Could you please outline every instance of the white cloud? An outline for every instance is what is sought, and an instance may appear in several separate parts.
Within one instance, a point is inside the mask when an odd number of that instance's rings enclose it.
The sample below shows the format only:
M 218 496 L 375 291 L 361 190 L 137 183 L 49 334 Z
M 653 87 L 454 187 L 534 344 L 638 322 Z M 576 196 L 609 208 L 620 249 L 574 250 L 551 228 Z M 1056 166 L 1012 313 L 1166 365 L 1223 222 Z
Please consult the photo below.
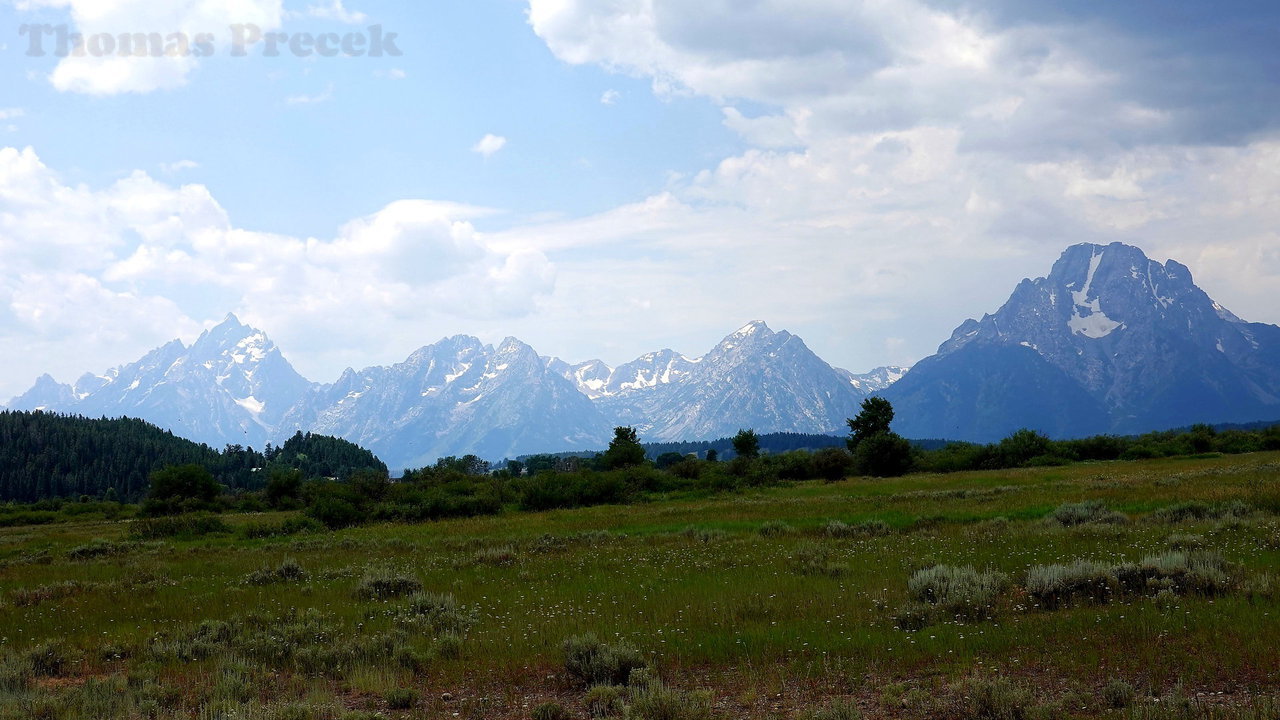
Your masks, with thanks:
M 611 106 L 616 104 L 622 95 L 616 90 L 610 89 L 604 92 L 601 97 L 600 102 L 605 105 Z
M 348 10 L 344 7 L 343 0 L 333 0 L 327 5 L 314 5 L 308 7 L 307 14 L 313 17 L 331 20 L 347 24 L 362 24 L 368 20 L 368 16 L 361 12 Z
M 171 163 L 162 163 L 160 167 L 163 173 L 170 175 L 189 170 L 200 169 L 200 163 L 190 160 L 181 160 Z
M 10 108 L 4 109 L 0 108 L 0 121 L 5 121 L 20 118 L 25 116 L 25 110 L 21 108 Z
M 679 315 L 686 324 L 723 325 L 725 317 L 766 317 L 799 332 L 827 358 L 859 368 L 928 355 L 964 317 L 995 311 L 1020 278 L 1045 274 L 1064 246 L 1083 241 L 1130 241 L 1160 259 L 1178 257 L 1192 266 L 1208 291 L 1249 319 L 1280 322 L 1280 310 L 1267 300 L 1280 280 L 1275 191 L 1280 191 L 1276 138 L 1261 136 L 1240 147 L 1188 147 L 1171 140 L 1179 112 L 1139 102 L 1137 64 L 1122 61 L 1136 47 L 1099 26 L 997 24 L 988 16 L 910 0 L 883 1 L 784 0 L 683 2 L 675 0 L 529 0 L 529 24 L 559 59 L 650 80 L 657 95 L 698 95 L 721 108 L 725 122 L 750 148 L 687 179 L 675 178 L 665 193 L 592 217 L 513 229 L 494 239 L 550 252 L 561 271 L 555 307 L 578 316 L 583 333 L 617 325 L 616 311 L 642 297 L 658 316 Z M 894 358 L 882 356 L 891 339 Z
M 103 189 L 69 185 L 42 163 L 33 150 L 0 149 L 0 357 L 9 371 L 0 383 L 0 396 L 20 394 L 35 376 L 50 370 L 63 379 L 132 359 L 175 334 L 190 335 L 232 309 L 262 323 L 309 375 L 331 380 L 345 363 L 369 362 L 371 354 L 385 363 L 436 336 L 438 326 L 461 332 L 473 325 L 501 325 L 534 312 L 554 290 L 558 272 L 545 254 L 533 248 L 498 248 L 471 223 L 494 212 L 483 208 L 417 200 L 395 202 L 369 216 L 353 220 L 327 239 L 275 235 L 237 227 L 204 185 L 169 185 L 138 171 Z
M 308 105 L 325 103 L 330 101 L 334 98 L 335 92 L 335 85 L 330 82 L 322 92 L 312 95 L 302 94 L 290 96 L 285 99 L 286 104 L 291 105 Z
M 61 8 L 68 11 L 75 26 L 74 31 L 89 37 L 101 34 L 117 36 L 124 33 L 160 33 L 166 37 L 173 33 L 186 33 L 190 39 L 201 33 L 209 33 L 225 39 L 229 26 L 236 24 L 254 24 L 265 32 L 279 28 L 283 19 L 282 0 L 239 0 L 227 3 L 209 2 L 175 2 L 171 0 L 25 0 L 18 4 L 18 9 Z M 115 55 L 97 57 L 90 55 L 62 58 L 47 79 L 60 91 L 96 95 L 151 92 L 184 86 L 199 62 L 193 57 L 122 57 Z
M 492 134 L 487 134 L 472 147 L 472 151 L 481 155 L 488 159 L 503 149 L 508 142 L 506 138 Z

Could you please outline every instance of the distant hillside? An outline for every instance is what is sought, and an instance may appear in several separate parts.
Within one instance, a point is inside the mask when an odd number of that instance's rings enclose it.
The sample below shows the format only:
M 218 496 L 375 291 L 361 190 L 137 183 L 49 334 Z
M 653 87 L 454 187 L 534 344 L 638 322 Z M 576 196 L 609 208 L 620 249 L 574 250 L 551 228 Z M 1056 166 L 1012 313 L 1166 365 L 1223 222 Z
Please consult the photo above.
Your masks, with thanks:
M 210 470 L 221 484 L 233 489 L 255 489 L 263 483 L 262 469 L 270 463 L 301 469 L 306 477 L 345 477 L 355 471 L 368 469 L 386 473 L 386 466 L 368 451 L 346 441 L 318 435 L 298 434 L 278 448 L 258 452 L 251 448 L 228 446 L 222 452 L 178 437 L 145 421 L 133 419 L 95 419 L 41 412 L 4 411 L 0 413 L 0 502 L 35 502 L 43 499 L 88 496 L 99 498 L 111 491 L 122 501 L 139 501 L 147 492 L 151 472 L 169 465 L 198 464 Z
M 112 487 L 121 499 L 135 499 L 145 493 L 149 474 L 156 469 L 172 464 L 197 464 L 214 469 L 223 466 L 222 455 L 207 446 L 176 437 L 170 432 L 136 419 L 97 420 L 49 413 L 0 411 L 0 501 L 34 502 L 41 499 L 85 495 L 99 497 Z

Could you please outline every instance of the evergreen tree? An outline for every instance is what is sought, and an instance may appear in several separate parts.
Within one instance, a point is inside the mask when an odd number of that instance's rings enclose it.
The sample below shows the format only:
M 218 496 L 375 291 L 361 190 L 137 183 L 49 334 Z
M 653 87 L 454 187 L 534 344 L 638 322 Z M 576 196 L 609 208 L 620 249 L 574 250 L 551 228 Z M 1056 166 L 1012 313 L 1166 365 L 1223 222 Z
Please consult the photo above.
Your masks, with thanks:
M 847 442 L 849 450 L 855 452 L 861 442 L 876 435 L 889 433 L 894 417 L 894 411 L 890 402 L 884 398 L 876 397 L 869 397 L 862 402 L 860 414 L 856 417 L 847 421 L 851 432 L 850 436 Z
M 602 456 L 602 463 L 606 469 L 615 469 L 640 465 L 644 463 L 646 458 L 646 452 L 639 440 L 637 432 L 633 427 L 617 427 L 615 431 L 615 437 L 611 442 L 608 449 Z
M 759 438 L 754 430 L 748 429 L 739 431 L 732 440 L 732 444 L 737 457 L 748 459 L 753 459 L 759 457 L 760 451 L 760 443 Z

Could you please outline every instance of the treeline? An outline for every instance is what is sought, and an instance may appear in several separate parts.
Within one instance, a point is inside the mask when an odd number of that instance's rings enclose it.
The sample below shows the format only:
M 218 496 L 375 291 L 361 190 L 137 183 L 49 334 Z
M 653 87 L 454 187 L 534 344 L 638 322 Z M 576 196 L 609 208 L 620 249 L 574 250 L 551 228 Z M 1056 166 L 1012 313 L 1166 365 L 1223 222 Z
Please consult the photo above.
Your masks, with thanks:
M 936 451 L 916 453 L 912 469 L 925 472 L 942 472 L 1064 465 L 1084 461 L 1137 460 L 1216 453 L 1233 454 L 1280 450 L 1280 425 L 1254 430 L 1220 430 L 1208 425 L 1197 425 L 1186 431 L 1155 432 L 1137 436 L 1098 436 L 1082 439 L 1055 441 L 1033 431 L 1021 430 L 998 443 L 987 445 L 952 443 Z
M 60 499 L 89 499 L 128 502 L 141 501 L 148 493 L 153 472 L 167 467 L 193 465 L 206 469 L 219 485 L 233 491 L 262 489 L 266 483 L 264 473 L 271 465 L 297 469 L 310 477 L 345 477 L 360 468 L 386 472 L 386 466 L 369 452 L 344 440 L 299 433 L 278 448 L 269 445 L 261 452 L 234 444 L 220 451 L 186 440 L 144 421 L 130 418 L 97 419 L 40 412 L 4 411 L 0 413 L 0 502 L 32 503 Z
M 49 413 L 0 411 L 0 501 L 32 502 L 54 498 L 101 497 L 110 491 L 120 499 L 138 499 L 147 492 L 150 473 L 167 465 L 198 464 L 222 472 L 221 455 L 207 446 L 191 442 L 143 421 L 129 418 L 97 420 Z M 225 477 L 230 485 L 235 478 Z

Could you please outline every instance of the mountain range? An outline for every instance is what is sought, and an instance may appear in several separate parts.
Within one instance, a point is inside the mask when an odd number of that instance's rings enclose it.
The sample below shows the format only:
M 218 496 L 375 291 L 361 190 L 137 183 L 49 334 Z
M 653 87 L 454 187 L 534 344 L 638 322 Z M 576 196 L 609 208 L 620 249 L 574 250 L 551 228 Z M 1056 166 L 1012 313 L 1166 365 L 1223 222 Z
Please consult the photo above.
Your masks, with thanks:
M 616 425 L 634 425 L 648 442 L 711 440 L 751 427 L 759 432 L 839 433 L 865 397 L 883 394 L 897 408 L 896 430 L 910 437 L 991 442 L 1025 426 L 1059 437 L 1139 432 L 1204 422 L 1245 422 L 1280 418 L 1280 327 L 1243 322 L 1196 287 L 1185 265 L 1153 262 L 1135 247 L 1119 244 L 1071 246 L 1043 279 L 1024 280 L 997 313 L 963 323 L 934 355 L 912 368 L 885 367 L 860 376 L 829 365 L 796 336 L 755 321 L 731 334 L 700 358 L 666 349 L 613 368 L 598 360 L 575 364 L 541 355 L 515 337 L 494 346 L 468 336 L 449 337 L 415 352 L 401 364 L 347 371 L 333 384 L 314 384 L 297 373 L 266 334 L 229 316 L 189 347 L 176 340 L 130 364 L 65 385 L 45 375 L 9 409 L 141 418 L 212 446 L 277 444 L 300 430 L 341 437 L 371 449 L 393 468 L 422 466 L 441 456 L 473 453 L 491 459 L 541 452 L 603 448 Z
M 513 337 L 494 346 L 468 336 L 455 336 L 421 348 L 400 364 L 346 371 L 334 384 L 313 384 L 299 375 L 265 334 L 230 315 L 189 347 L 176 340 L 132 363 L 98 375 L 88 374 L 69 386 L 43 375 L 31 390 L 9 403 L 10 409 L 141 418 L 210 446 L 278 444 L 298 430 L 340 437 L 370 449 L 394 468 L 419 467 L 443 456 L 471 453 L 493 459 L 540 452 L 602 448 L 618 424 L 636 425 L 647 441 L 714 439 L 747 427 L 766 432 L 825 432 L 838 430 L 864 397 L 885 388 L 907 370 L 890 366 L 862 376 L 828 366 L 797 337 L 756 321 L 733 333 L 703 357 L 689 358 L 665 349 L 613 369 L 598 360 L 575 365 L 545 356 Z

